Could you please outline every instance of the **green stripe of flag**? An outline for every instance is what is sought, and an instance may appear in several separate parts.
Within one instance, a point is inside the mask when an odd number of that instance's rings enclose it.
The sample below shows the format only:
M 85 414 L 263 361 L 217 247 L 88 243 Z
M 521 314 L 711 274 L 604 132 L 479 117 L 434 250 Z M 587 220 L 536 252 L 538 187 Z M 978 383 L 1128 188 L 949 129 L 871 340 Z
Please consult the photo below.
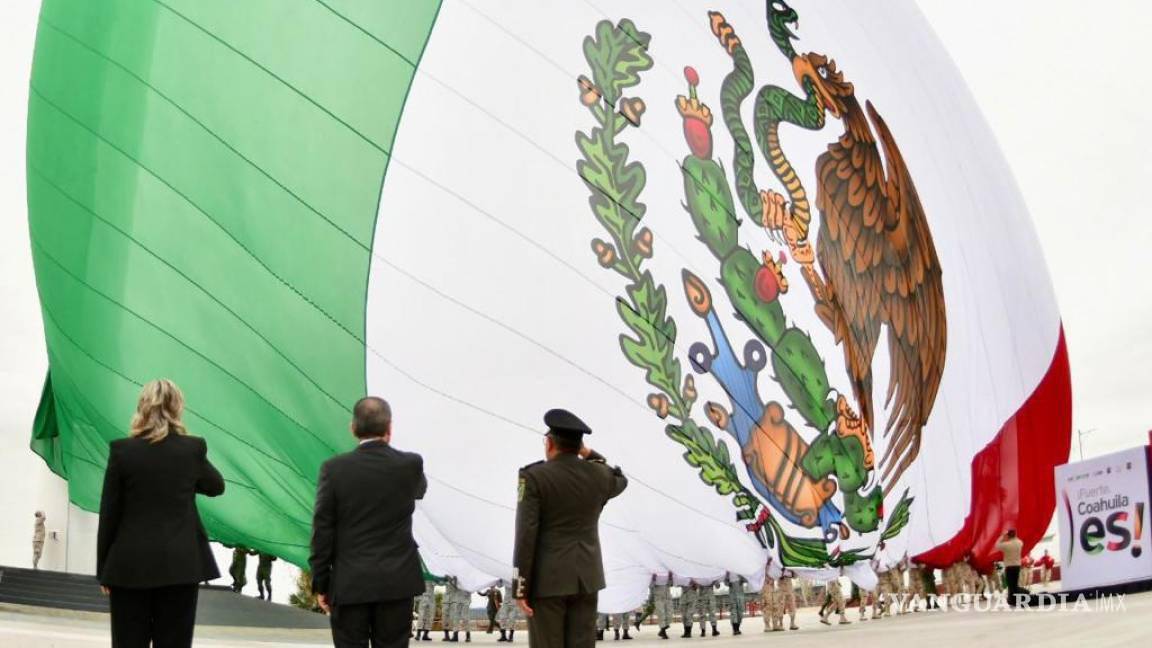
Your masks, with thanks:
M 30 231 L 51 366 L 33 436 L 33 448 L 69 483 L 71 500 L 88 511 L 97 509 L 108 440 L 124 436 L 141 382 L 161 376 L 173 378 L 187 393 L 191 432 L 208 438 L 213 458 L 231 481 L 226 496 L 201 505 L 214 538 L 269 551 L 301 564 L 305 558 L 314 481 L 319 462 L 347 445 L 348 407 L 365 392 L 365 302 L 377 201 L 408 90 L 439 9 L 439 2 L 336 0 L 44 0 L 30 91 L 27 164 Z

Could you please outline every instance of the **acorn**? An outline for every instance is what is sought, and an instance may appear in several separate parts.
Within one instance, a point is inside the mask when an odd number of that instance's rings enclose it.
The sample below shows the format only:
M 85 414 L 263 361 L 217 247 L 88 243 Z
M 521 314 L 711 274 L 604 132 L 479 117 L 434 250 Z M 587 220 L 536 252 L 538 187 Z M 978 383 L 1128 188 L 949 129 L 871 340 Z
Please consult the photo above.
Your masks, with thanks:
M 581 103 L 587 107 L 595 105 L 600 99 L 601 95 L 600 91 L 589 78 L 581 74 L 578 78 L 578 83 L 581 93 L 580 97 Z
M 638 232 L 634 240 L 634 248 L 639 255 L 646 259 L 652 257 L 653 247 L 653 234 L 646 226 Z
M 695 401 L 698 394 L 694 382 L 694 377 L 690 374 L 685 377 L 682 391 L 684 399 L 687 401 Z
M 602 267 L 609 268 L 616 262 L 616 252 L 613 246 L 598 238 L 592 240 L 592 248 L 597 257 L 598 261 Z
M 643 100 L 639 98 L 621 98 L 620 103 L 619 112 L 626 120 L 634 126 L 639 127 L 641 122 L 641 118 L 646 109 L 646 106 Z
M 666 418 L 669 412 L 669 403 L 667 397 L 662 394 L 653 393 L 648 396 L 647 401 L 648 405 L 655 411 L 658 417 L 662 419 Z

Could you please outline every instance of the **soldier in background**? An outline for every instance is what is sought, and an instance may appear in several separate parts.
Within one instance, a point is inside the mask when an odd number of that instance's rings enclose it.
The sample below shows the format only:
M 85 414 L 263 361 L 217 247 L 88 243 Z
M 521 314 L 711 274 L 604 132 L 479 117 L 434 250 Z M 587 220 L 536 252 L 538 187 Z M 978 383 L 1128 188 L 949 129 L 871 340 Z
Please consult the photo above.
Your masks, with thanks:
M 699 589 L 694 579 L 689 584 L 681 589 L 680 605 L 681 617 L 684 628 L 684 632 L 681 638 L 692 638 L 693 616 L 697 607 L 697 599 L 699 595 Z M 701 622 L 703 627 L 703 618 Z
M 717 627 L 715 589 L 715 582 L 700 585 L 697 597 L 697 615 L 699 619 L 701 630 L 701 637 L 706 636 L 705 617 L 711 626 L 711 630 L 712 636 L 720 636 Z
M 650 589 L 654 607 L 654 611 L 659 629 L 658 637 L 662 639 L 668 639 L 667 630 L 673 621 L 673 613 L 670 587 L 671 588 L 673 577 L 670 572 L 664 582 L 660 582 L 657 574 L 653 574 Z
M 452 632 L 456 626 L 457 622 L 456 616 L 457 612 L 457 607 L 456 580 L 454 576 L 445 576 L 445 590 L 442 600 L 442 627 L 444 635 L 441 641 L 446 642 L 453 641 Z
M 1048 550 L 1044 550 L 1043 555 L 1035 562 L 1039 565 L 1041 573 L 1041 582 L 1043 587 L 1047 588 L 1050 582 L 1052 571 L 1055 565 L 1054 560 Z
M 486 597 L 486 612 L 489 624 L 485 634 L 492 634 L 497 623 L 497 616 L 502 603 L 503 597 L 501 589 L 504 581 L 500 580 L 495 584 L 490 586 L 479 594 Z
M 909 561 L 908 580 L 908 590 L 907 595 L 901 603 L 902 611 L 907 612 L 911 604 L 912 612 L 918 612 L 919 608 L 920 602 L 926 595 L 924 584 L 924 575 L 919 564 L 913 561 Z
M 43 548 L 46 538 L 46 529 L 45 525 L 46 519 L 46 514 L 42 511 L 36 511 L 34 515 L 34 533 L 32 542 L 33 554 L 33 568 L 38 570 L 38 564 L 42 556 Z
M 562 409 L 553 409 L 546 413 L 545 460 L 520 469 L 513 560 L 515 597 L 529 624 L 531 648 L 593 648 L 598 592 L 606 586 L 599 537 L 599 519 L 605 504 L 626 489 L 628 482 L 621 469 L 609 467 L 604 457 L 584 445 L 583 438 L 592 430 L 575 415 Z
M 247 583 L 246 574 L 246 565 L 247 557 L 251 552 L 243 546 L 238 546 L 233 549 L 233 558 L 229 569 L 229 573 L 233 580 L 231 588 L 234 593 L 241 593 L 244 587 Z
M 1020 587 L 1027 588 L 1031 585 L 1032 575 L 1032 570 L 1035 562 L 1029 554 L 1025 554 L 1021 559 L 1021 569 L 1018 583 Z M 1002 571 L 1002 563 L 997 562 L 1001 569 Z M 1001 584 L 1003 584 L 1003 580 L 1001 575 Z
M 603 641 L 605 632 L 609 624 L 609 615 L 607 614 L 598 612 L 596 619 L 596 641 Z
M 620 613 L 611 614 L 611 621 L 614 632 L 614 640 L 621 640 L 621 631 L 623 640 L 633 640 L 629 633 L 629 627 L 627 621 L 627 615 Z
M 471 628 L 472 624 L 470 608 L 472 593 L 460 587 L 457 580 L 455 593 L 456 597 L 455 605 L 456 609 L 455 617 L 456 625 L 451 641 L 455 642 L 459 640 L 459 632 L 465 632 L 465 642 L 471 642 Z
M 821 614 L 820 622 L 826 625 L 831 625 L 827 618 L 834 613 L 839 614 L 839 623 L 844 625 L 852 623 L 845 617 L 845 604 L 839 576 L 828 581 L 826 585 L 829 599 L 829 604 Z
M 729 590 L 730 620 L 733 635 L 741 635 L 741 626 L 746 606 L 746 601 L 744 587 L 745 580 L 742 576 L 726 572 L 725 577 L 725 581 Z
M 806 578 L 798 578 L 801 595 L 801 602 L 803 606 L 807 606 L 811 604 L 812 584 L 810 580 Z
M 429 633 L 432 627 L 435 613 L 435 582 L 426 576 L 424 582 L 424 591 L 417 599 L 416 641 L 431 641 Z
M 258 566 L 256 572 L 256 582 L 258 587 L 259 597 L 263 600 L 271 601 L 272 595 L 271 573 L 272 569 L 272 562 L 276 560 L 276 557 L 266 553 L 260 552 L 258 555 Z
M 787 614 L 789 617 L 789 630 L 798 630 L 799 628 L 796 623 L 797 604 L 793 581 L 796 574 L 790 569 L 784 568 L 777 583 L 777 589 L 781 600 L 782 614 Z
M 504 587 L 503 599 L 497 617 L 497 621 L 500 628 L 500 638 L 496 641 L 501 642 L 513 642 L 516 625 L 519 615 L 519 610 L 516 604 L 512 585 L 509 584 Z
M 903 602 L 906 598 L 905 574 L 908 567 L 908 558 L 906 554 L 894 567 L 891 571 L 890 578 L 891 579 L 889 596 L 890 602 L 886 605 L 885 612 L 890 615 L 894 614 L 898 615 L 903 613 Z

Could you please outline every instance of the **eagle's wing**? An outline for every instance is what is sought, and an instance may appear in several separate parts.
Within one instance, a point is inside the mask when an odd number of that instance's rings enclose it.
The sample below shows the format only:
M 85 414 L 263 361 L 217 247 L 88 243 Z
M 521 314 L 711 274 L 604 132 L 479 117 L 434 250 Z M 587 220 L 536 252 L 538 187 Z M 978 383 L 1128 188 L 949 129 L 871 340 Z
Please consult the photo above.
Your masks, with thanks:
M 887 175 L 879 150 L 863 120 L 850 124 L 844 135 L 817 159 L 818 192 L 817 205 L 822 215 L 817 246 L 818 259 L 826 282 L 832 312 L 823 317 L 844 349 L 847 367 L 862 418 L 873 429 L 872 375 L 871 364 L 882 326 L 887 323 L 892 372 L 886 401 L 893 404 L 886 435 L 896 431 L 881 462 L 885 482 L 894 483 L 918 453 L 920 432 L 930 413 L 942 374 L 946 341 L 946 331 L 940 267 L 919 199 L 898 149 L 882 119 L 868 103 L 868 110 L 887 156 Z
M 882 286 L 885 321 L 888 325 L 888 337 L 891 360 L 891 375 L 887 401 L 894 401 L 885 436 L 895 431 L 881 461 L 884 483 L 895 483 L 918 454 L 921 432 L 931 413 L 944 369 L 947 341 L 946 315 L 941 268 L 923 208 L 903 158 L 888 127 L 871 103 L 867 101 L 866 108 L 887 157 L 887 195 L 893 226 L 886 232 Z

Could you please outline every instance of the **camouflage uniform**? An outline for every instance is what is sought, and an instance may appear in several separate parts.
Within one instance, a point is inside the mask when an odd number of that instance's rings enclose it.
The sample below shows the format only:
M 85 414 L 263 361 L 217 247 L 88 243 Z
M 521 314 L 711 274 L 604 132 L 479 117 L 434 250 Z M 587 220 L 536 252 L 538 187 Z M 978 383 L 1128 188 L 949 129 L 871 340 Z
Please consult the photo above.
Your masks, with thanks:
M 505 630 L 509 633 L 506 640 L 511 641 L 516 627 L 516 623 L 519 617 L 520 612 L 515 600 L 514 593 L 514 589 L 512 585 L 505 585 L 504 590 L 504 596 L 500 607 L 497 614 L 497 622 L 501 630 L 502 640 L 505 636 Z
M 669 582 L 655 582 L 650 585 L 654 608 L 653 612 L 657 619 L 657 623 L 662 632 L 668 628 L 673 623 L 673 614 L 672 601 Z
M 826 587 L 831 603 L 821 617 L 821 622 L 830 625 L 830 622 L 826 619 L 834 613 L 839 614 L 839 624 L 847 624 L 852 623 L 845 617 L 845 604 L 839 577 L 831 580 L 827 583 Z
M 797 603 L 793 583 L 793 577 L 794 573 L 791 570 L 785 569 L 778 581 L 777 586 L 778 593 L 780 597 L 782 609 L 782 613 L 786 613 L 789 617 L 789 630 L 795 630 L 799 629 L 795 622 L 797 609 Z
M 924 598 L 926 594 L 924 584 L 924 574 L 921 568 L 917 564 L 909 567 L 908 576 L 909 576 L 908 591 L 908 595 L 904 603 L 904 607 L 906 610 L 910 601 L 913 612 L 918 612 L 919 608 L 920 600 Z
M 764 584 L 761 593 L 764 627 L 763 632 L 782 630 L 782 613 L 781 605 L 782 601 L 778 595 L 776 582 L 771 576 L 766 574 Z
M 733 634 L 740 634 L 740 630 L 746 606 L 746 602 L 744 588 L 744 582 L 741 576 L 729 573 L 726 580 L 729 590 L 730 621 L 733 628 Z
M 708 583 L 706 584 L 701 584 L 698 592 L 696 610 L 701 626 L 701 636 L 705 636 L 706 632 L 705 619 L 711 625 L 713 636 L 717 636 L 719 633 L 716 627 L 717 623 L 715 594 L 714 583 Z
M 890 570 L 890 594 L 889 596 L 891 603 L 886 606 L 886 612 L 889 614 L 901 614 L 905 611 L 907 598 L 906 595 L 905 579 L 906 563 L 903 560 Z
M 697 606 L 698 591 L 694 584 L 683 587 L 680 599 L 680 610 L 682 622 L 684 626 L 684 633 L 682 638 L 687 638 L 691 636 L 691 631 L 693 623 L 693 615 Z
M 431 631 L 435 614 L 435 582 L 426 579 L 424 592 L 420 595 L 418 603 L 418 609 L 417 630 L 424 632 Z
M 453 619 L 456 621 L 455 630 L 465 632 L 466 636 L 466 641 L 470 641 L 471 617 L 470 611 L 471 597 L 472 593 L 457 586 L 455 593 L 456 597 L 455 602 L 456 612 Z
M 449 577 L 445 583 L 445 590 L 442 600 L 442 627 L 444 634 L 444 640 L 448 639 L 451 631 L 456 627 L 456 614 L 457 610 L 456 599 L 456 590 L 454 578 Z
M 34 534 L 32 542 L 33 550 L 33 568 L 38 570 L 38 564 L 42 556 L 43 548 L 46 538 L 46 531 L 45 524 L 46 516 L 42 511 L 35 512 Z

